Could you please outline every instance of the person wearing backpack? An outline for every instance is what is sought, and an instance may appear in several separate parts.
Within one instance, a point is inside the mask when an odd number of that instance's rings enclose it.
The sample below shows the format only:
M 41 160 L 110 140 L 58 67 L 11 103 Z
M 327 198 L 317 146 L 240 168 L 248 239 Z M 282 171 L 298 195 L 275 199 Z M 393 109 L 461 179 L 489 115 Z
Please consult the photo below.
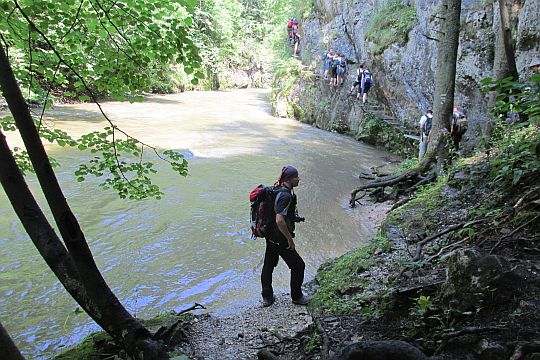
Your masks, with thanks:
M 338 68 L 340 63 L 340 59 L 339 52 L 336 52 L 332 59 L 331 66 L 331 74 L 330 85 L 335 86 L 337 86 Z
M 467 129 L 467 119 L 464 113 L 460 111 L 457 105 L 454 105 L 452 116 L 451 126 L 450 133 L 452 138 L 455 152 L 459 150 L 459 145 L 461 141 L 463 136 Z
M 324 80 L 328 80 L 328 73 L 331 67 L 331 63 L 335 54 L 334 49 L 330 47 L 329 51 L 325 52 L 322 58 L 324 62 L 324 66 L 323 71 Z
M 364 105 L 366 104 L 369 90 L 373 87 L 373 77 L 369 70 L 365 69 L 363 73 L 361 84 L 361 91 L 363 95 L 362 102 L 363 106 Z
M 346 73 L 347 62 L 344 54 L 340 52 L 341 53 L 338 53 L 339 58 L 338 56 L 339 63 L 337 69 L 337 80 L 336 85 L 343 85 L 344 81 L 344 77 Z
M 293 42 L 294 48 L 293 53 L 293 57 L 297 57 L 299 44 L 301 39 L 301 37 L 299 33 L 299 23 L 298 19 L 294 18 L 293 20 L 292 29 Z
M 429 137 L 432 126 L 433 116 L 433 111 L 428 109 L 426 115 L 422 115 L 419 122 L 420 130 L 420 135 L 419 156 L 419 160 L 421 160 L 426 152 L 429 141 Z
M 293 28 L 293 19 L 292 17 L 289 21 L 288 19 L 287 25 L 288 41 L 290 45 L 293 45 L 292 41 L 293 39 L 292 26 Z
M 364 71 L 364 65 L 360 64 L 356 74 L 357 75 L 355 80 L 351 88 L 349 93 L 352 94 L 355 88 L 358 87 L 356 98 L 359 100 L 362 94 L 362 90 L 361 85 L 363 77 Z
M 303 221 L 303 218 L 298 217 L 296 207 L 296 196 L 292 190 L 298 185 L 300 180 L 297 169 L 290 165 L 283 167 L 279 178 L 275 185 L 275 197 L 274 204 L 275 222 L 270 224 L 268 234 L 265 235 L 266 244 L 266 248 L 261 276 L 263 306 L 267 307 L 273 304 L 275 300 L 272 285 L 272 278 L 273 270 L 277 265 L 280 257 L 284 260 L 291 272 L 291 277 L 290 282 L 292 302 L 297 305 L 307 305 L 310 299 L 303 293 L 301 288 L 304 278 L 305 263 L 295 248 L 294 238 L 295 222 Z

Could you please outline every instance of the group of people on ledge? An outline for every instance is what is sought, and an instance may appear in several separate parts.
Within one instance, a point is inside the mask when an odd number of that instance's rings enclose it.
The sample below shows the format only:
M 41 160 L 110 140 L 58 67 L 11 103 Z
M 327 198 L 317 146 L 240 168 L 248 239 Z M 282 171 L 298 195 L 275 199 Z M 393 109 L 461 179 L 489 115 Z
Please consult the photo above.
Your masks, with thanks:
M 330 80 L 330 85 L 334 86 L 343 85 L 344 83 L 345 76 L 348 70 L 347 65 L 347 60 L 345 56 L 342 52 L 335 51 L 332 47 L 326 52 L 322 55 L 323 65 L 323 72 L 324 80 Z

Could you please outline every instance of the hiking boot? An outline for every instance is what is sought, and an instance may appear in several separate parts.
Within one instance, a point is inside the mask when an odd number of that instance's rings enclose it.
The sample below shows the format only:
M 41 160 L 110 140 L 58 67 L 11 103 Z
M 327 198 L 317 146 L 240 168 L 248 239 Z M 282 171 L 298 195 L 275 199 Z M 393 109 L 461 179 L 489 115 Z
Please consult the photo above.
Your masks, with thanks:
M 302 297 L 296 300 L 292 300 L 292 303 L 296 305 L 308 305 L 309 301 L 310 303 L 311 298 L 305 295 L 302 295 Z
M 268 307 L 272 305 L 275 301 L 275 297 L 273 296 L 269 298 L 267 297 L 263 297 L 263 307 Z

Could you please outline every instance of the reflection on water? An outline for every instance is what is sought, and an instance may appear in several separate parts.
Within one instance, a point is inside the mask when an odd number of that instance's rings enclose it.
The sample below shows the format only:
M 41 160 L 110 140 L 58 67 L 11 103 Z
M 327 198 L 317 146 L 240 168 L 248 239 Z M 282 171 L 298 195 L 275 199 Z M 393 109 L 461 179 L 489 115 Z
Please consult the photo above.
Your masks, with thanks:
M 49 152 L 64 165 L 56 171 L 69 202 L 78 218 L 101 271 L 115 293 L 132 313 L 144 317 L 171 310 L 181 310 L 198 301 L 219 315 L 259 301 L 259 276 L 264 250 L 263 241 L 250 239 L 248 193 L 258 183 L 273 184 L 284 164 L 292 164 L 299 169 L 301 181 L 297 191 L 300 211 L 307 221 L 298 225 L 296 247 L 307 263 L 306 276 L 310 280 L 325 259 L 337 256 L 366 242 L 376 231 L 361 225 L 347 205 L 350 190 L 358 184 L 354 174 L 361 168 L 385 164 L 387 154 L 339 135 L 322 131 L 288 119 L 270 117 L 266 91 L 243 90 L 224 92 L 196 92 L 153 97 L 141 104 L 105 103 L 105 112 L 121 128 L 146 143 L 179 150 L 189 155 L 189 177 L 178 177 L 162 163 L 155 163 L 161 171 L 156 181 L 166 194 L 162 200 L 131 201 L 118 199 L 115 194 L 96 189 L 97 180 L 77 183 L 73 174 L 74 166 L 90 156 L 72 149 L 48 147 Z M 71 345 L 98 327 L 84 314 L 76 311 L 77 306 L 54 277 L 31 243 L 2 192 L 0 196 L 0 319 L 28 358 L 47 358 L 64 346 Z M 47 124 L 62 129 L 75 136 L 107 126 L 93 104 L 58 106 L 47 115 Z M 288 292 L 288 268 L 281 262 L 275 270 L 275 291 Z M 43 205 L 35 178 L 29 177 L 30 186 Z M 11 135 L 10 146 L 20 141 Z

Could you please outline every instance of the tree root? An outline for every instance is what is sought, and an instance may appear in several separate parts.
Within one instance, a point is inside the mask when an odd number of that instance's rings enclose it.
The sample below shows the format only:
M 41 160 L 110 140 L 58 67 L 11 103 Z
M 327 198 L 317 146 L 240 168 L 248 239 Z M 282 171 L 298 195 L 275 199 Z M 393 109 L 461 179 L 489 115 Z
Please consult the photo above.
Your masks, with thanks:
M 499 331 L 504 331 L 508 328 L 492 326 L 494 327 L 467 327 L 460 330 L 446 333 L 441 334 L 439 339 L 446 340 L 464 335 L 477 334 L 481 333 Z
M 424 178 L 422 174 L 426 173 L 436 161 L 435 152 L 430 152 L 416 168 L 407 170 L 400 174 L 384 176 L 368 182 L 368 183 L 356 189 L 351 192 L 351 198 L 349 202 L 350 207 L 355 207 L 356 203 L 356 193 L 370 189 L 383 188 L 389 186 L 394 186 L 415 179 L 419 179 L 414 186 L 408 188 L 406 192 L 412 192 L 420 185 L 432 181 L 436 178 L 436 171 L 431 171 L 430 175 Z
M 432 256 L 427 259 L 428 262 L 431 262 L 437 258 L 441 256 L 446 252 L 450 250 L 452 250 L 462 244 L 470 240 L 470 237 L 466 237 L 461 240 L 457 242 L 450 244 L 440 249 L 438 253 Z
M 400 200 L 395 203 L 394 204 L 387 212 L 388 213 L 407 203 L 414 198 L 411 196 L 409 196 Z
M 499 240 L 490 251 L 490 255 L 503 241 L 504 240 L 511 237 L 517 232 L 530 224 L 535 222 L 539 217 L 540 219 L 540 214 L 537 214 L 535 217 L 526 222 L 514 229 L 511 233 L 504 236 L 499 239 Z
M 422 257 L 422 252 L 423 246 L 432 241 L 444 235 L 449 233 L 460 229 L 466 226 L 470 226 L 479 223 L 483 222 L 483 220 L 474 220 L 476 221 L 469 222 L 453 225 L 435 234 L 424 239 L 417 243 L 417 247 L 415 256 L 412 261 L 419 261 Z

